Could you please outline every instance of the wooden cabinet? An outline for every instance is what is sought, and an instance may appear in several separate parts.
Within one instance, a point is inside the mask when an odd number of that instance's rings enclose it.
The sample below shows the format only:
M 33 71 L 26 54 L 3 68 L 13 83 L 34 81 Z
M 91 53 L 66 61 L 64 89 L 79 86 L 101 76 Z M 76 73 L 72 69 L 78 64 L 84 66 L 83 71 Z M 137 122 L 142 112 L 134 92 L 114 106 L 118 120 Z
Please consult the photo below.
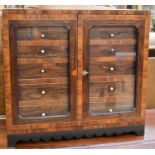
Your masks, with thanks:
M 149 21 L 149 13 L 146 11 L 121 11 L 117 10 L 113 11 L 101 10 L 37 10 L 12 9 L 3 11 L 4 56 L 5 68 L 5 87 L 6 109 L 8 137 L 8 145 L 11 146 L 20 140 L 28 141 L 30 138 L 34 141 L 43 140 L 79 138 L 84 136 L 86 137 L 119 134 L 126 132 L 134 132 L 139 135 L 144 135 L 144 111 L 146 102 L 147 64 Z

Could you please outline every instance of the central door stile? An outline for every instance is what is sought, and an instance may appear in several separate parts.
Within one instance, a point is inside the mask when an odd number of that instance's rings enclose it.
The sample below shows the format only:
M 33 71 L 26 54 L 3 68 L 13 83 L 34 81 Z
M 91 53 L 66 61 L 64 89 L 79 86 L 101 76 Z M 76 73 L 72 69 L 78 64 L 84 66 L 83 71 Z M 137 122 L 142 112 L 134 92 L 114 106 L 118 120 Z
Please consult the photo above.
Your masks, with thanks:
M 78 18 L 77 26 L 78 25 L 77 31 L 78 35 L 77 34 L 78 38 L 77 41 L 78 47 L 77 45 L 78 53 L 78 59 L 77 57 L 78 61 L 78 90 L 77 105 L 77 116 L 78 126 L 81 126 L 83 117 L 83 94 L 84 96 L 83 87 L 83 75 L 82 77 L 83 63 L 84 63 L 83 60 L 83 38 L 84 40 L 83 35 L 83 21 L 80 17 L 82 16 L 78 15 L 77 19 Z

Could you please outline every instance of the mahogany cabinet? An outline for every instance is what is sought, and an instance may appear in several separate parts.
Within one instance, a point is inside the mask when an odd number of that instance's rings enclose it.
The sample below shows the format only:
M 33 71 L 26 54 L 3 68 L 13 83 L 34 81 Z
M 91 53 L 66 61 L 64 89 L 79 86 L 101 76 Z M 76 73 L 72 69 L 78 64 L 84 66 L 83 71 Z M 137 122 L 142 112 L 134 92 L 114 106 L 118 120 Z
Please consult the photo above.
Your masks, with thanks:
M 54 140 L 96 136 L 109 136 L 115 134 L 117 135 L 128 132 L 134 132 L 139 135 L 144 135 L 144 113 L 146 101 L 147 65 L 149 22 L 149 12 L 145 11 L 119 10 L 48 10 L 26 9 L 5 9 L 3 12 L 3 29 L 4 51 L 5 79 L 5 91 L 6 113 L 8 140 L 8 145 L 12 146 L 17 142 L 21 140 L 25 141 Z

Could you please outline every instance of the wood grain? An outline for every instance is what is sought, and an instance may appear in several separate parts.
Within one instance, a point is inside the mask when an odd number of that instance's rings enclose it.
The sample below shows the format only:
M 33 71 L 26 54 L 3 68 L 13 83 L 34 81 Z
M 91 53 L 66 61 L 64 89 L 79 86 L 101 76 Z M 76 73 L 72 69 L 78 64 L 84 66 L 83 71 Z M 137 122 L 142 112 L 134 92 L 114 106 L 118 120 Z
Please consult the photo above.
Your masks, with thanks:
M 111 34 L 112 34 L 115 36 L 112 38 L 117 39 L 126 39 L 124 40 L 129 39 L 136 39 L 136 33 L 137 33 L 135 28 L 133 27 L 125 27 L 121 26 L 121 27 L 103 26 L 96 26 L 95 28 L 95 26 L 91 29 L 90 34 L 90 39 L 111 39 Z
M 2 13 L 0 9 L 0 115 L 4 115 L 5 113 L 5 104 L 4 99 L 5 101 L 4 96 L 4 73 L 3 58 L 3 49 L 2 34 Z
M 69 55 L 67 54 L 68 48 L 63 46 L 58 46 L 54 47 L 48 46 L 44 47 L 46 46 L 18 46 L 17 48 L 18 58 L 29 58 L 33 57 L 38 58 L 42 58 L 46 57 L 46 58 L 50 57 L 55 58 L 65 58 Z M 41 50 L 44 50 L 45 51 L 43 55 L 41 52 Z
M 67 29 L 62 27 L 58 28 L 60 27 L 50 27 L 47 26 L 43 27 L 34 27 L 19 28 L 17 31 L 17 37 L 16 35 L 17 40 L 35 40 L 35 41 L 39 39 L 46 40 L 56 40 L 54 39 L 61 40 L 67 40 L 68 35 L 67 33 Z M 44 34 L 45 36 L 45 38 L 41 38 L 41 34 Z
M 93 60 L 95 59 L 91 60 L 90 65 L 90 69 L 89 73 L 91 73 L 88 75 L 93 76 L 106 76 L 110 75 L 108 76 L 121 75 L 131 75 L 135 74 L 135 71 L 136 61 L 123 61 L 125 60 L 121 61 L 118 57 L 118 60 L 114 61 L 110 61 L 106 62 L 105 61 L 99 62 L 101 61 L 97 62 Z M 113 67 L 113 69 L 111 72 L 110 68 Z
M 20 60 L 19 58 L 18 65 L 19 65 L 18 70 L 18 75 L 19 79 L 25 79 L 42 78 L 59 78 L 68 76 L 68 69 L 69 63 L 67 61 L 67 57 L 66 59 L 62 59 L 56 58 L 50 59 L 46 58 L 48 59 L 32 59 L 28 60 L 24 59 Z M 43 73 L 40 71 L 44 70 L 44 72 Z M 22 63 L 24 64 L 21 64 Z M 61 80 L 60 81 L 61 83 Z
M 154 80 L 155 70 L 154 71 L 155 63 L 155 59 L 154 57 L 150 57 L 148 61 L 148 87 L 147 96 L 148 94 L 147 103 L 147 108 L 154 108 L 155 106 L 155 90 L 154 92 L 155 88 Z
M 109 56 L 126 55 L 130 56 L 131 55 L 135 55 L 135 52 L 133 51 L 136 51 L 136 46 L 126 45 L 124 45 L 124 44 L 120 46 L 118 45 L 116 45 L 108 44 L 103 46 L 101 45 L 94 45 L 90 46 L 89 51 L 90 49 L 90 56 L 92 55 L 96 57 L 104 56 L 108 57 Z M 114 49 L 114 51 L 111 51 L 111 49 Z

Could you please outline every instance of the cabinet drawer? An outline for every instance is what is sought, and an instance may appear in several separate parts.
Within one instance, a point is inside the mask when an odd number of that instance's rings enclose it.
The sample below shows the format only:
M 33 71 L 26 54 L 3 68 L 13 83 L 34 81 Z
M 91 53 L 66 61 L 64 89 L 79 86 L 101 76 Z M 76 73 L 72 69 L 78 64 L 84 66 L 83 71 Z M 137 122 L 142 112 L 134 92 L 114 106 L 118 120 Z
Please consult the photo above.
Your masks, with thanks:
M 112 26 L 105 27 L 107 26 L 96 26 L 92 28 L 91 31 L 90 39 L 136 39 L 136 29 L 133 27 L 126 27 L 120 26 L 116 27 Z
M 49 99 L 57 99 L 66 98 L 68 94 L 68 90 L 67 83 L 65 84 L 66 83 L 62 84 L 54 83 L 52 84 L 44 84 L 38 85 L 40 84 L 36 85 L 19 85 L 19 100 L 33 100 L 42 99 L 40 100 Z
M 127 61 L 129 62 L 123 61 L 119 61 L 103 62 L 105 61 L 98 62 L 94 61 L 90 61 L 90 70 L 89 72 L 90 76 L 107 76 L 124 75 L 134 75 L 135 73 L 135 69 L 136 69 L 135 67 L 136 61 Z
M 27 85 L 19 85 L 18 89 L 19 91 L 18 97 L 19 103 L 18 101 L 19 107 L 19 113 L 20 117 L 27 118 L 34 117 L 46 117 L 51 116 L 55 117 L 69 113 L 69 100 L 68 95 L 69 97 L 69 89 L 67 83 L 65 84 L 55 84 Z
M 101 113 L 105 114 L 106 113 L 132 111 L 134 108 L 135 107 L 134 103 L 135 97 L 134 99 L 135 89 L 135 81 L 134 76 L 117 76 L 115 77 L 102 77 L 98 78 L 98 77 L 91 78 L 89 85 L 89 112 L 93 114 L 97 114 Z
M 135 45 L 131 45 L 133 46 L 126 44 L 125 46 L 124 44 L 120 45 L 115 45 L 109 44 L 107 45 L 93 45 L 89 47 L 89 55 L 94 57 L 107 56 L 105 57 L 118 56 L 134 56 L 135 54 L 136 49 L 137 51 L 137 46 Z
M 68 38 L 67 29 L 62 27 L 50 27 L 46 26 L 44 27 L 40 27 L 34 26 L 36 27 L 24 27 L 18 28 L 17 32 L 15 33 L 17 34 L 16 37 L 17 40 L 41 40 L 39 39 L 46 40 L 56 40 L 54 39 L 59 40 L 67 40 Z
M 57 58 L 67 58 L 68 54 L 68 47 L 60 46 L 55 47 L 51 46 L 18 46 L 17 49 L 17 54 L 18 58 L 33 58 L 31 57 L 40 58 L 48 58 L 46 57 L 50 58 L 48 57 Z
M 68 65 L 69 65 L 67 59 L 60 58 L 40 59 L 35 59 L 31 58 L 33 59 L 18 59 L 18 78 L 21 79 L 25 79 L 42 78 L 55 78 L 64 77 L 68 76 L 69 72 L 67 71 L 69 70 Z

